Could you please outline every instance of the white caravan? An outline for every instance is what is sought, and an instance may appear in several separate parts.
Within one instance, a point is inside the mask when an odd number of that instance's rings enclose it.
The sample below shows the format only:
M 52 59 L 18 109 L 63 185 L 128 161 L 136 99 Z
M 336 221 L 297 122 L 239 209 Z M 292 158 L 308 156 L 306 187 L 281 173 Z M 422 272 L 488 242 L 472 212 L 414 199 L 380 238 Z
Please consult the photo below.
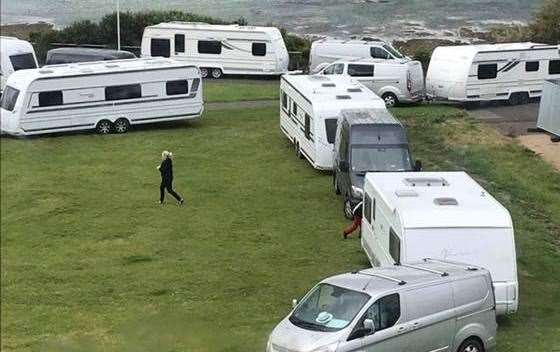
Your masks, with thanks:
M 315 72 L 321 68 L 320 65 L 340 60 L 365 59 L 377 59 L 388 60 L 395 59 L 397 60 L 408 59 L 402 54 L 388 43 L 381 41 L 350 40 L 326 39 L 322 39 L 313 42 L 310 51 L 310 72 Z
M 558 80 L 554 80 L 546 81 L 544 85 L 543 94 L 540 104 L 537 125 L 539 129 L 551 134 L 553 141 L 560 141 L 560 79 Z
M 142 41 L 141 56 L 154 56 L 169 57 L 195 65 L 199 67 L 203 78 L 210 76 L 214 78 L 219 78 L 224 74 L 253 75 L 280 75 L 288 71 L 289 55 L 280 32 L 276 27 L 262 27 L 231 25 L 213 25 L 202 23 L 177 22 L 163 23 L 145 28 Z
M 46 66 L 40 69 L 17 71 L 9 77 L 1 103 L 1 110 L 0 124 L 2 132 L 14 135 L 25 135 L 93 129 L 102 134 L 113 132 L 125 133 L 131 125 L 157 122 L 200 118 L 203 108 L 201 78 L 198 68 L 174 60 L 161 58 L 148 58 Z
M 467 263 L 484 267 L 491 272 L 494 286 L 498 314 L 516 313 L 518 305 L 518 284 L 516 262 L 516 252 L 512 220 L 508 210 L 504 207 L 467 174 L 463 172 L 417 172 L 415 173 L 368 173 L 364 187 L 363 217 L 361 243 L 372 265 L 376 266 L 412 262 L 426 257 L 437 259 Z
M 294 145 L 298 157 L 307 159 L 315 169 L 328 170 L 333 169 L 334 145 L 338 120 L 343 109 L 385 109 L 385 104 L 380 98 L 364 86 L 358 82 L 344 77 L 332 77 L 316 75 L 283 75 L 281 79 L 280 114 L 280 127 L 283 132 Z
M 444 263 L 429 259 L 408 265 L 373 268 L 333 276 L 325 279 L 313 288 L 300 302 L 293 301 L 294 309 L 276 327 L 269 337 L 266 352 L 465 352 L 495 351 L 497 326 L 491 276 L 487 270 L 467 264 Z
M 542 96 L 543 84 L 546 79 L 560 78 L 560 54 L 558 45 L 550 45 L 530 43 L 511 43 L 509 44 L 495 44 L 473 45 L 438 47 L 433 53 L 426 78 L 426 87 L 428 96 L 435 99 L 442 99 L 460 102 L 471 102 L 501 100 L 507 101 L 513 105 L 527 103 L 530 98 Z
M 13 72 L 24 69 L 31 69 L 39 67 L 33 47 L 29 42 L 12 37 L 0 36 L 0 96 L 4 89 L 7 79 Z
M 419 61 L 385 60 L 360 60 L 344 61 L 340 60 L 328 65 L 317 73 L 323 75 L 332 75 L 336 76 L 341 75 L 352 77 L 363 84 L 383 99 L 388 107 L 392 107 L 400 103 L 412 103 L 424 100 L 424 76 L 422 66 Z

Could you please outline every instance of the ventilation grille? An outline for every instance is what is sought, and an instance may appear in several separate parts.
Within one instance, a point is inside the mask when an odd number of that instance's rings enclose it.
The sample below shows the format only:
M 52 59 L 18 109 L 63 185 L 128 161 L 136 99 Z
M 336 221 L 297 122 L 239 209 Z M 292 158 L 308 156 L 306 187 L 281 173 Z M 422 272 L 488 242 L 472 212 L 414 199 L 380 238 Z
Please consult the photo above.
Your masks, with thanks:
M 353 93 L 362 92 L 362 89 L 360 88 L 349 88 L 346 90 L 350 93 Z
M 338 100 L 350 100 L 351 98 L 351 96 L 347 95 L 337 95 L 336 98 Z
M 405 178 L 404 182 L 405 182 L 406 185 L 413 187 L 442 187 L 449 186 L 449 183 L 443 178 L 424 178 L 420 177 L 418 178 Z
M 322 87 L 335 87 L 337 86 L 333 83 L 322 83 Z
M 448 198 L 442 197 L 444 198 L 435 198 L 434 201 L 435 204 L 441 206 L 458 206 L 458 201 L 454 198 Z

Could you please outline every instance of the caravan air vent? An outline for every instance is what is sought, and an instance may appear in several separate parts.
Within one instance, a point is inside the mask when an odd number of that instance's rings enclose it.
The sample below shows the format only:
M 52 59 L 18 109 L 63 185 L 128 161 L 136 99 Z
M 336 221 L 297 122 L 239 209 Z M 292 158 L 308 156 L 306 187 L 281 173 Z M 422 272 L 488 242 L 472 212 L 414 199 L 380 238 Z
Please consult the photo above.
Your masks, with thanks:
M 43 69 L 44 70 L 40 70 L 39 73 L 44 74 L 49 74 L 54 72 L 53 70 Z
M 353 93 L 362 92 L 362 89 L 360 88 L 349 88 L 346 90 L 350 93 Z
M 416 191 L 412 190 L 396 190 L 395 192 L 396 196 L 400 198 L 405 197 L 418 197 L 418 193 Z
M 406 178 L 404 181 L 406 185 L 413 187 L 440 187 L 449 186 L 449 184 L 445 179 L 441 178 L 427 178 L 419 177 L 417 178 Z
M 337 86 L 333 83 L 322 83 L 322 87 L 335 87 Z
M 435 204 L 441 206 L 456 206 L 458 205 L 458 201 L 454 198 L 435 198 L 434 201 Z
M 311 75 L 307 77 L 311 81 L 330 81 L 330 79 L 328 77 L 319 75 Z
M 351 99 L 351 96 L 347 95 L 337 95 L 336 98 L 338 100 L 347 100 Z
M 106 64 L 105 67 L 108 68 L 116 68 L 120 66 L 116 64 L 115 64 Z

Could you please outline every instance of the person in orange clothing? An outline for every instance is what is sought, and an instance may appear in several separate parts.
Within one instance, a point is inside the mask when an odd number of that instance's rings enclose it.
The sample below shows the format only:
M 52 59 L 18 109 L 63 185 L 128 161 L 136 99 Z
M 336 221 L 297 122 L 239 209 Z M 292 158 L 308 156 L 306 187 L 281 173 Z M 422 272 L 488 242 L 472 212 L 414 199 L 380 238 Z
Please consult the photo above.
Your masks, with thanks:
M 363 209 L 362 211 L 363 206 L 363 202 L 359 202 L 354 208 L 353 211 L 353 220 L 352 224 L 345 229 L 344 228 L 343 235 L 344 239 L 345 239 L 357 229 L 361 226 L 361 224 L 363 213 Z

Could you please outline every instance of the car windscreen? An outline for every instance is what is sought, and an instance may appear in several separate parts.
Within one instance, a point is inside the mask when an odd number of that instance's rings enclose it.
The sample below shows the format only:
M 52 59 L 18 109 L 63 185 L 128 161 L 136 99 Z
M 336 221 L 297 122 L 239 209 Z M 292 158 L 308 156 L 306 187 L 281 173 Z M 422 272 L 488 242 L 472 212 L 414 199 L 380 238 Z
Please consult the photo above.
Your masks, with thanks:
M 297 307 L 289 318 L 290 322 L 295 325 L 304 329 L 316 331 L 327 331 L 329 332 L 338 331 L 348 326 L 371 297 L 366 294 L 361 292 L 351 290 L 328 284 L 320 284 L 313 289 L 310 293 Z
M 6 86 L 6 87 L 3 92 L 0 104 L 2 109 L 9 111 L 13 111 L 18 97 L 19 95 L 19 90 L 16 89 L 10 86 Z
M 24 69 L 30 69 L 37 68 L 36 62 L 34 57 L 32 53 L 28 53 L 24 54 L 14 55 L 10 56 L 10 61 L 12 65 L 14 71 L 16 71 Z
M 364 174 L 367 172 L 387 172 L 408 171 L 412 171 L 412 164 L 408 149 L 403 146 L 386 146 L 372 145 L 370 146 L 353 146 L 351 153 L 351 167 L 353 172 L 357 174 Z
M 403 58 L 404 56 L 391 46 L 389 45 L 383 45 L 383 48 L 396 58 Z

